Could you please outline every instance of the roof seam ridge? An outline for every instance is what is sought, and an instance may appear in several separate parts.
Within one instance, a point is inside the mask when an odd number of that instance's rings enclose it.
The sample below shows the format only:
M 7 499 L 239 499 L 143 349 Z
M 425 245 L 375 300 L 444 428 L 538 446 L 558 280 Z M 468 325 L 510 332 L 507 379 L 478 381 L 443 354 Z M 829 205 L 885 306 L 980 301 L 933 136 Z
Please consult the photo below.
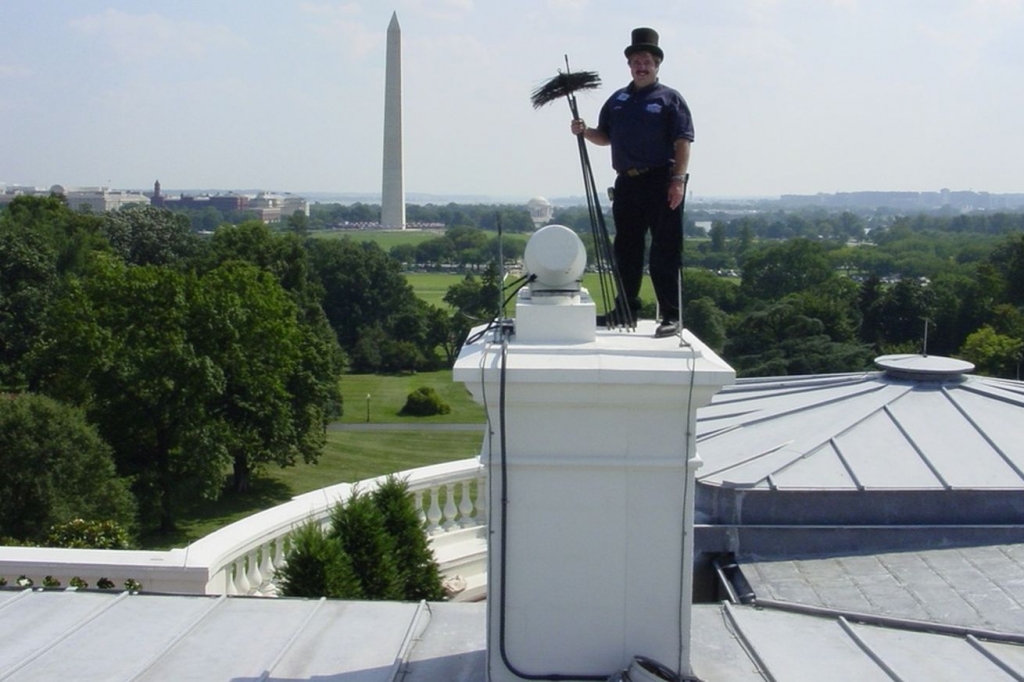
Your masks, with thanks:
M 894 681 L 901 682 L 904 678 L 893 668 L 882 659 L 881 655 L 877 652 L 859 635 L 854 630 L 852 625 L 844 616 L 840 615 L 837 619 L 840 626 L 850 639 L 882 670 Z
M 943 487 L 948 490 L 952 490 L 952 486 L 944 478 L 933 463 L 929 459 L 920 446 L 910 434 L 892 411 L 887 404 L 883 409 L 890 418 L 892 422 L 897 429 L 904 437 L 921 460 Z
M 217 598 L 185 627 L 159 650 L 146 662 L 126 679 L 126 682 L 131 682 L 140 678 L 153 667 L 190 633 L 194 630 L 216 609 L 228 599 L 226 594 Z
M 986 432 L 958 401 L 953 396 L 951 392 L 944 386 L 942 391 L 946 398 L 953 406 L 975 430 L 993 449 L 1007 465 L 1011 468 L 1021 481 L 1024 481 L 1024 469 L 1022 469 L 1012 460 L 1002 448 L 996 444 Z

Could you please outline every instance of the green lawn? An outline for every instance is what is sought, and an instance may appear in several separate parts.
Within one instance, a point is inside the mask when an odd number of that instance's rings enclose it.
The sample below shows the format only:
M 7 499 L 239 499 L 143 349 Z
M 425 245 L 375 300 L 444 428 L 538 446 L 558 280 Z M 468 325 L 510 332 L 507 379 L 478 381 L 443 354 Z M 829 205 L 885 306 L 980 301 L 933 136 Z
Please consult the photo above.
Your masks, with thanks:
M 403 375 L 385 375 L 352 374 L 344 375 L 341 381 L 341 389 L 344 401 L 344 413 L 340 421 L 344 423 L 367 423 L 367 403 L 369 403 L 369 421 L 376 424 L 387 423 L 420 424 L 443 423 L 483 423 L 485 419 L 483 408 L 474 401 L 463 384 L 453 382 L 451 369 L 434 372 L 425 372 Z M 407 417 L 399 415 L 409 393 L 423 386 L 432 387 L 451 408 L 450 414 L 427 417 Z
M 442 300 L 450 287 L 464 280 L 465 274 L 457 274 L 426 272 L 407 272 L 404 277 L 413 288 L 416 295 L 430 304 L 443 309 L 449 309 L 449 305 Z
M 312 237 L 327 239 L 341 239 L 348 238 L 358 242 L 372 242 L 378 244 L 386 253 L 394 246 L 401 244 L 409 244 L 416 245 L 429 240 L 444 236 L 444 231 L 394 230 L 332 230 L 330 231 L 315 231 L 311 233 Z
M 328 430 L 326 446 L 318 464 L 301 464 L 286 468 L 271 467 L 253 481 L 253 489 L 246 495 L 227 494 L 217 501 L 198 503 L 178 516 L 178 531 L 171 535 L 152 535 L 139 538 L 143 549 L 165 549 L 184 546 L 222 527 L 259 511 L 285 502 L 299 494 L 343 482 L 354 482 L 384 474 L 478 455 L 483 437 L 483 429 L 470 431 L 403 430 L 399 431 L 356 431 Z M 435 372 L 395 376 L 367 375 L 345 375 L 341 383 L 345 404 L 345 413 L 340 423 L 358 424 L 366 422 L 366 395 L 370 394 L 370 417 L 373 424 L 411 424 L 466 423 L 484 425 L 484 409 L 475 403 L 464 386 L 453 382 L 451 370 Z M 398 416 L 408 393 L 421 386 L 432 386 L 452 408 L 451 414 L 423 418 Z

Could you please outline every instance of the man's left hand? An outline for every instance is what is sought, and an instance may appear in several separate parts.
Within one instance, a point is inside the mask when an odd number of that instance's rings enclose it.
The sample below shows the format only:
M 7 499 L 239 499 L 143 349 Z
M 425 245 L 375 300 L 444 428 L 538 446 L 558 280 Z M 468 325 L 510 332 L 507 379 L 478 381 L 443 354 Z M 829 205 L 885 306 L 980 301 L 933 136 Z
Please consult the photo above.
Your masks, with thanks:
M 685 184 L 680 180 L 673 180 L 669 183 L 668 192 L 668 201 L 670 209 L 674 210 L 679 207 L 683 199 Z

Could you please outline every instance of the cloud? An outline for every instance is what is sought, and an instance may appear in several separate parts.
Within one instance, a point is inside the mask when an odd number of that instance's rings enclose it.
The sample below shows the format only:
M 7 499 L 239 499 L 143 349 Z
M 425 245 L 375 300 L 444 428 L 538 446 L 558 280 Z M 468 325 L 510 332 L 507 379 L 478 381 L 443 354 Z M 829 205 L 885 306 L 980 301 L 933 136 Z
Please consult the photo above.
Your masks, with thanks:
M 452 20 L 464 17 L 474 11 L 474 0 L 409 0 L 407 4 L 409 9 L 423 16 L 437 20 Z
M 353 2 L 341 4 L 302 2 L 299 7 L 301 13 L 308 16 L 309 22 L 307 28 L 311 35 L 317 37 L 332 50 L 339 50 L 353 61 L 359 61 L 374 53 L 384 40 L 386 26 L 370 28 L 360 20 L 363 10 L 359 4 Z
M 363 11 L 359 4 L 352 2 L 339 5 L 327 3 L 301 2 L 299 5 L 300 12 L 318 17 L 325 17 L 332 20 L 346 19 L 350 17 L 358 15 Z
M 21 79 L 30 77 L 33 73 L 32 69 L 21 65 L 11 64 L 4 64 L 0 63 L 0 79 Z
M 169 18 L 155 13 L 135 14 L 109 8 L 99 14 L 73 19 L 69 22 L 72 29 L 89 38 L 97 39 L 120 59 L 128 62 L 166 58 L 202 58 L 213 51 L 245 44 L 245 40 L 225 27 Z

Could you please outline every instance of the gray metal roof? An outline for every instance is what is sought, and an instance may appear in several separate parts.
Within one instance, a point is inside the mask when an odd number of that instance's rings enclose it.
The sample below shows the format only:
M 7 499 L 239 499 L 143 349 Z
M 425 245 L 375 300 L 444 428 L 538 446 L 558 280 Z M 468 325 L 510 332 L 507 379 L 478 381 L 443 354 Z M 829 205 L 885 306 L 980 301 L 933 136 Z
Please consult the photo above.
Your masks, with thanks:
M 485 668 L 485 604 L 365 602 L 137 594 L 94 591 L 4 590 L 0 590 L 0 680 L 73 680 L 80 682 L 95 680 L 229 680 L 382 682 L 401 679 L 411 682 L 466 682 L 482 680 Z
M 0 590 L 0 680 L 161 680 L 217 682 L 318 680 L 324 682 L 480 682 L 486 679 L 485 604 L 422 604 L 134 594 L 130 593 Z M 1024 674 L 1024 646 L 969 636 L 928 633 L 898 627 L 866 625 L 840 616 L 809 615 L 755 607 L 709 604 L 694 606 L 691 663 L 697 676 L 706 682 L 764 680 L 807 682 L 826 680 L 913 680 L 949 682 L 1021 679 Z
M 763 560 L 739 558 L 738 564 L 758 603 L 765 600 L 786 602 L 814 607 L 1015 634 L 1024 639 L 1024 544 L 1013 544 L 805 559 Z
M 693 655 L 691 662 L 696 673 L 704 680 L 815 682 L 826 680 L 949 682 L 1019 680 L 1024 678 L 1024 645 L 989 641 L 969 635 L 945 635 L 900 628 L 869 625 L 839 616 L 816 616 L 755 607 L 724 605 L 699 605 L 693 612 Z
M 859 373 L 741 380 L 717 394 L 710 405 L 698 411 L 698 452 L 705 463 L 697 478 L 706 486 L 751 490 L 806 491 L 1024 490 L 1024 383 L 967 375 L 971 364 L 945 358 L 918 356 L 886 356 L 876 361 L 884 370 Z

